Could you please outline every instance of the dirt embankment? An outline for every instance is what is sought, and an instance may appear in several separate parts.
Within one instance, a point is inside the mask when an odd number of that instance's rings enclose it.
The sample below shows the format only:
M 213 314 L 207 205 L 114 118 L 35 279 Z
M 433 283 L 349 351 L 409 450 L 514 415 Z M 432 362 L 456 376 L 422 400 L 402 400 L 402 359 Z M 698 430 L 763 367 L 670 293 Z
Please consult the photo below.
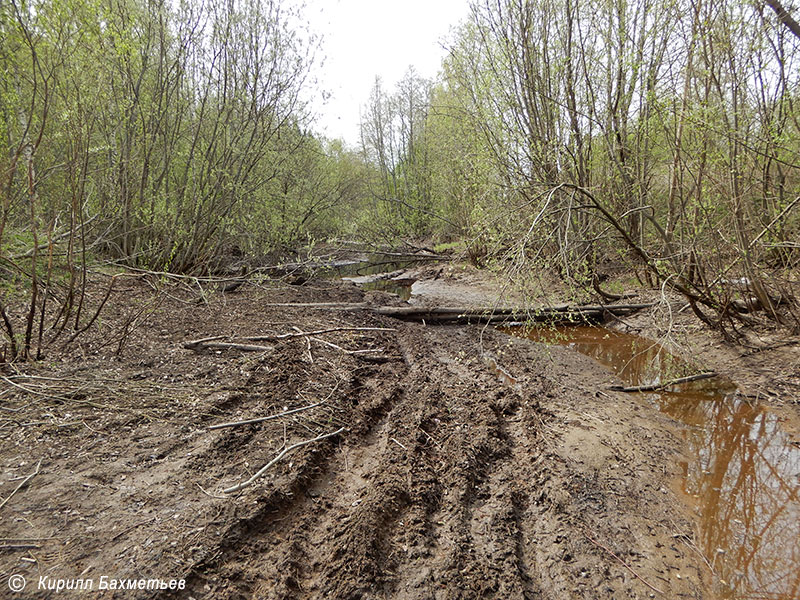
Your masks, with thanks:
M 67 355 L 56 355 L 3 380 L 0 496 L 8 499 L 0 510 L 0 569 L 3 587 L 13 573 L 27 577 L 26 597 L 86 597 L 86 593 L 36 590 L 40 577 L 68 579 L 132 578 L 185 578 L 187 588 L 181 592 L 103 591 L 100 597 L 287 598 L 703 598 L 707 578 L 701 557 L 692 549 L 692 527 L 671 489 L 680 445 L 669 419 L 627 395 L 606 390 L 613 377 L 593 361 L 565 348 L 545 347 L 477 326 L 430 327 L 354 311 L 271 306 L 276 303 L 349 301 L 393 302 L 389 296 L 334 282 L 312 282 L 300 288 L 280 284 L 246 285 L 233 294 L 212 294 L 204 305 L 186 291 L 175 290 L 126 338 L 118 357 L 109 341 L 152 292 L 135 280 L 117 293 L 101 333 Z M 394 331 L 350 330 L 272 340 L 270 351 L 245 353 L 234 350 L 195 352 L 181 347 L 185 340 L 216 335 L 238 336 L 294 333 L 340 327 L 390 328 Z M 251 476 L 287 446 L 342 428 L 345 433 L 292 450 L 242 493 L 226 496 L 220 491 Z M 323 404 L 277 419 L 213 431 L 209 425 L 270 415 L 319 402 Z M 38 473 L 12 495 L 21 480 L 42 460 Z

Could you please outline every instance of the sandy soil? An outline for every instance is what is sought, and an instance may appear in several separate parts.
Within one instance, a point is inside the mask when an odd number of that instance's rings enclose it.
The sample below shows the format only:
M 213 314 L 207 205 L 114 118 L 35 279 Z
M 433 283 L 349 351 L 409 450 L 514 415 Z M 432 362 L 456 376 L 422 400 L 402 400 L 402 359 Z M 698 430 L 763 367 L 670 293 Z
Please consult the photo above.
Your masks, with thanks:
M 607 391 L 614 377 L 590 359 L 565 348 L 543 346 L 478 326 L 427 326 L 379 317 L 366 310 L 275 306 L 280 303 L 337 302 L 397 303 L 397 298 L 340 282 L 312 281 L 300 288 L 277 283 L 244 286 L 234 294 L 212 293 L 200 299 L 185 289 L 173 288 L 155 304 L 153 291 L 143 281 L 131 280 L 116 292 L 100 331 L 41 362 L 5 375 L 0 400 L 0 497 L 0 586 L 13 574 L 25 575 L 29 584 L 18 597 L 87 597 L 85 593 L 36 590 L 40 579 L 93 579 L 96 590 L 101 577 L 185 579 L 184 591 L 95 591 L 98 598 L 259 598 L 708 598 L 706 566 L 692 545 L 693 526 L 673 489 L 681 444 L 671 419 L 629 395 Z M 218 335 L 243 336 L 292 333 L 338 327 L 392 328 L 388 330 L 339 331 L 270 341 L 266 351 L 212 350 L 197 352 L 182 347 L 186 340 Z M 229 496 L 221 491 L 251 476 L 289 445 L 343 428 L 343 433 L 290 451 L 251 486 Z M 209 431 L 212 424 L 271 415 L 320 402 L 316 407 L 264 422 Z M 37 473 L 13 494 L 27 475 Z

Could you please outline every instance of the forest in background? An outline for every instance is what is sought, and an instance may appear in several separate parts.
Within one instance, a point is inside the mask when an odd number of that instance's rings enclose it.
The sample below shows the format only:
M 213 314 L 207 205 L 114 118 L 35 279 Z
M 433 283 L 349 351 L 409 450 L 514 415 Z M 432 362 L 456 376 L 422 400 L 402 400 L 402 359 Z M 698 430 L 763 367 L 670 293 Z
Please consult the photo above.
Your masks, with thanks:
M 302 15 L 276 0 L 181 1 L 145 0 L 0 1 L 0 244 L 1 313 L 5 360 L 32 356 L 51 340 L 77 335 L 97 319 L 98 306 L 84 306 L 89 264 L 98 259 L 150 270 L 192 274 L 213 273 L 230 257 L 271 257 L 338 237 L 392 245 L 405 238 L 453 243 L 477 265 L 497 269 L 522 289 L 531 289 L 543 268 L 578 288 L 587 288 L 605 264 L 624 265 L 645 284 L 679 292 L 703 322 L 718 329 L 756 318 L 797 329 L 800 313 L 792 288 L 797 281 L 800 186 L 800 28 L 792 16 L 799 11 L 776 2 L 717 0 L 486 0 L 473 2 L 470 17 L 455 30 L 439 78 L 430 82 L 410 71 L 393 90 L 377 82 L 363 109 L 360 148 L 316 136 L 307 106 L 319 41 L 303 25 Z

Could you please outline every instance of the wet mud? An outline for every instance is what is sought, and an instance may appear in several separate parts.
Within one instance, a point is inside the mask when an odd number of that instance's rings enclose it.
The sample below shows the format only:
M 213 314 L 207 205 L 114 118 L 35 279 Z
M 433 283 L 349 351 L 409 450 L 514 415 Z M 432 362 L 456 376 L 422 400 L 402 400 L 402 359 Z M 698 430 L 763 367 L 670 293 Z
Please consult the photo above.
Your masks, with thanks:
M 422 599 L 479 598 L 714 598 L 726 571 L 697 526 L 680 487 L 710 503 L 707 486 L 728 488 L 714 484 L 685 452 L 687 428 L 658 403 L 607 389 L 625 379 L 569 347 L 547 345 L 480 326 L 427 326 L 356 311 L 285 306 L 289 303 L 329 302 L 401 303 L 397 296 L 323 278 L 297 287 L 269 281 L 245 286 L 234 294 L 207 294 L 201 299 L 187 288 L 175 289 L 120 341 L 118 331 L 153 298 L 151 287 L 133 280 L 114 294 L 102 331 L 71 351 L 7 376 L 15 384 L 3 387 L 0 496 L 8 499 L 0 523 L 0 575 L 71 577 L 183 578 L 186 590 L 106 592 L 110 598 L 377 598 Z M 328 330 L 335 332 L 276 340 L 268 352 L 244 353 L 233 350 L 191 351 L 182 342 L 217 335 L 242 337 Z M 347 431 L 289 452 L 252 485 L 231 496 L 221 491 L 250 477 L 290 446 L 343 428 Z M 304 410 L 266 421 L 211 431 L 211 425 L 285 413 L 296 408 Z M 742 415 L 742 436 L 750 436 L 760 417 Z M 41 461 L 38 473 L 16 493 L 11 492 Z M 45 590 L 35 597 L 56 597 Z

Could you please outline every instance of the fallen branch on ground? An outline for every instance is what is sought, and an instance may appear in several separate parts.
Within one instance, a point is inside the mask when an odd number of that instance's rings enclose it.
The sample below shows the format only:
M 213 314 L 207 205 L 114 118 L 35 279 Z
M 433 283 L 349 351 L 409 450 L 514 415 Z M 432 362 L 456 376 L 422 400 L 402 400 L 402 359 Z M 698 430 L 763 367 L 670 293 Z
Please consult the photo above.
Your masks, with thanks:
M 367 308 L 370 306 L 365 302 L 354 303 L 338 302 L 320 302 L 304 303 L 268 303 L 261 305 L 267 307 L 303 308 L 318 309 L 334 309 L 351 310 L 361 308 Z
M 208 337 L 190 341 L 184 343 L 183 347 L 188 349 L 192 349 L 197 346 L 199 346 L 212 341 L 216 341 L 224 338 L 227 336 L 219 335 L 217 336 Z
M 353 355 L 373 353 L 379 353 L 384 351 L 384 348 L 374 349 L 369 349 L 349 350 L 338 345 L 316 337 L 307 338 L 322 344 L 340 351 L 346 354 Z
M 631 567 L 618 556 L 604 545 L 597 541 L 584 530 L 584 534 L 591 542 L 605 551 L 620 563 L 638 579 L 651 589 L 656 592 L 663 595 L 663 591 L 655 587 L 644 579 Z
M 234 493 L 244 488 L 249 486 L 266 473 L 268 469 L 282 459 L 288 453 L 293 450 L 302 446 L 316 442 L 331 437 L 335 436 L 345 431 L 346 427 L 343 427 L 333 432 L 321 435 L 311 439 L 305 440 L 284 448 L 279 454 L 263 467 L 249 479 L 240 483 L 223 490 L 224 495 Z
M 191 341 L 193 342 L 188 342 L 183 345 L 184 348 L 196 351 L 211 349 L 231 349 L 246 352 L 266 352 L 274 350 L 273 346 L 266 346 L 225 342 L 219 342 L 211 341 L 205 342 Z
M 411 306 L 389 307 L 376 307 L 371 310 L 380 315 L 407 320 L 424 320 L 428 322 L 500 322 L 512 319 L 539 322 L 560 322 L 564 323 L 597 322 L 602 321 L 605 314 L 623 315 L 654 306 L 654 302 L 639 304 L 598 305 L 570 306 L 566 305 L 525 309 L 520 307 L 421 307 Z
M 413 262 L 426 260 L 441 261 L 448 261 L 452 258 L 448 255 L 433 253 L 400 252 L 396 251 L 391 252 L 385 251 L 379 251 L 375 253 L 386 256 L 405 258 L 409 258 L 413 260 L 406 262 Z
M 273 415 L 268 416 L 232 422 L 223 423 L 214 425 L 208 427 L 209 430 L 213 430 L 263 422 L 275 419 L 311 409 L 323 404 L 328 400 L 326 399 L 316 403 L 302 407 L 286 411 Z
M 41 457 L 36 466 L 35 470 L 21 481 L 19 485 L 13 490 L 9 496 L 4 499 L 0 505 L 1 510 L 15 494 L 32 479 L 40 472 L 40 468 L 42 461 Z
M 715 372 L 707 372 L 690 376 L 674 379 L 658 384 L 625 387 L 616 385 L 609 388 L 614 391 L 627 392 L 640 392 L 657 391 L 672 386 L 691 382 L 715 377 L 719 374 Z
M 332 332 L 347 331 L 397 331 L 393 328 L 371 327 L 337 327 L 305 332 L 295 327 L 296 332 L 283 334 L 260 336 L 253 336 L 242 338 L 248 341 L 277 341 L 295 338 L 303 338 L 315 341 L 349 354 L 357 354 L 378 352 L 383 350 L 350 350 L 314 336 Z M 227 336 L 213 336 L 189 341 L 184 343 L 183 348 L 197 351 L 209 349 L 230 349 L 248 352 L 271 351 L 274 347 L 239 343 L 235 342 L 220 342 Z
M 599 284 L 599 277 L 595 274 L 592 279 L 592 285 L 594 289 L 604 300 L 609 301 L 615 301 L 619 300 L 632 298 L 637 297 L 637 294 L 633 293 L 616 294 L 614 293 L 608 292 L 602 289 Z
M 299 337 L 311 336 L 334 332 L 347 331 L 397 331 L 393 328 L 373 327 L 335 327 L 306 332 L 300 331 L 293 333 L 289 333 L 276 335 L 258 336 L 247 337 L 243 339 L 250 341 L 274 341 Z
M 373 283 L 381 281 L 391 280 L 401 276 L 407 272 L 403 269 L 393 271 L 375 274 L 348 276 L 342 277 L 343 280 L 356 282 L 361 284 L 368 283 Z

